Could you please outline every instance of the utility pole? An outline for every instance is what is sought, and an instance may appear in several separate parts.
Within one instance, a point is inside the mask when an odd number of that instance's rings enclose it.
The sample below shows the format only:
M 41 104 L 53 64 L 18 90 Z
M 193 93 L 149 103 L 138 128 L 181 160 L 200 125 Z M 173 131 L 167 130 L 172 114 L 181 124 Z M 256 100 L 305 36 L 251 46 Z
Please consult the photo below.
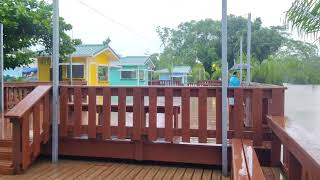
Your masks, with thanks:
M 246 79 L 247 85 L 249 85 L 251 81 L 251 13 L 249 13 L 248 16 L 248 20 L 247 27 L 248 25 L 247 36 L 247 75 Z
M 242 48 L 243 44 L 243 37 L 241 34 L 240 41 L 240 83 L 242 83 L 243 75 L 243 46 Z
M 53 164 L 58 162 L 58 137 L 59 107 L 59 0 L 53 0 L 53 20 L 52 18 L 53 24 L 53 43 L 52 64 L 53 86 L 52 90 L 53 92 L 52 105 L 52 160 Z
M 226 176 L 228 175 L 228 163 L 227 142 L 227 124 L 228 118 L 227 105 L 228 101 L 227 96 L 228 78 L 228 74 L 227 53 L 227 0 L 222 0 L 222 52 L 222 165 L 223 175 Z
M 3 40 L 3 24 L 0 24 L 0 79 L 1 83 L 0 92 L 0 112 L 2 116 L 4 113 L 4 87 L 3 70 L 3 43 L 4 45 Z

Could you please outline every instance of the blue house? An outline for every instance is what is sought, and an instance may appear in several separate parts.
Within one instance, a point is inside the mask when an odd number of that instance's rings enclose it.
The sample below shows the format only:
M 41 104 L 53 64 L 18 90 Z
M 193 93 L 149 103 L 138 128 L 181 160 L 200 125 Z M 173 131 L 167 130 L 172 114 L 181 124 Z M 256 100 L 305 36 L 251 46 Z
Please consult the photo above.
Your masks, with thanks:
M 188 82 L 188 76 L 192 75 L 191 74 L 191 67 L 189 66 L 176 66 L 172 69 L 172 73 L 171 71 L 170 73 L 168 69 L 164 69 L 156 71 L 159 75 L 159 80 L 177 80 L 181 81 L 182 84 L 187 84 Z
M 117 86 L 117 85 L 130 86 L 141 86 L 148 85 L 148 82 L 152 75 L 152 72 L 155 67 L 149 56 L 128 56 L 120 59 L 119 61 L 110 63 L 110 85 Z

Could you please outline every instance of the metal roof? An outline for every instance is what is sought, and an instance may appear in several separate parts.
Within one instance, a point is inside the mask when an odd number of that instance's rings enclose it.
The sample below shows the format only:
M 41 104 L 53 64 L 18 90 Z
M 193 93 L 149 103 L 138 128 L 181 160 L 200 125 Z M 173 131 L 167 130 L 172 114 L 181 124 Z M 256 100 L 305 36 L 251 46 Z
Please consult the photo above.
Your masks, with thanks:
M 180 73 L 187 74 L 191 73 L 191 67 L 189 66 L 175 66 L 172 71 L 172 73 Z M 164 69 L 156 71 L 158 73 L 169 73 L 168 69 Z
M 112 54 L 118 58 L 120 57 L 114 52 L 114 50 L 107 45 L 101 44 L 83 44 L 81 45 L 75 46 L 76 51 L 72 53 L 71 56 L 76 57 L 93 57 L 99 54 L 104 51 L 110 50 Z M 39 56 L 50 56 L 44 51 L 39 51 Z
M 150 56 L 126 56 L 128 57 L 124 57 L 120 58 L 120 60 L 115 62 L 111 62 L 110 65 L 111 67 L 122 66 L 142 66 L 147 64 L 150 63 L 153 68 L 154 66 L 154 65 L 150 58 Z

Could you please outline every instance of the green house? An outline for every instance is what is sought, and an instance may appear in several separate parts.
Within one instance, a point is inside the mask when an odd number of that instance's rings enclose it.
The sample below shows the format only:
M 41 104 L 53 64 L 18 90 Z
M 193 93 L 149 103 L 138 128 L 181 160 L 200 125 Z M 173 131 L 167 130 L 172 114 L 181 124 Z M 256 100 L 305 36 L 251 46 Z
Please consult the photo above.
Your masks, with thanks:
M 115 86 L 141 86 L 148 85 L 148 81 L 151 79 L 153 70 L 154 70 L 155 66 L 151 60 L 149 56 L 128 56 L 126 57 L 120 58 L 120 60 L 115 62 L 111 62 L 110 65 L 110 85 Z

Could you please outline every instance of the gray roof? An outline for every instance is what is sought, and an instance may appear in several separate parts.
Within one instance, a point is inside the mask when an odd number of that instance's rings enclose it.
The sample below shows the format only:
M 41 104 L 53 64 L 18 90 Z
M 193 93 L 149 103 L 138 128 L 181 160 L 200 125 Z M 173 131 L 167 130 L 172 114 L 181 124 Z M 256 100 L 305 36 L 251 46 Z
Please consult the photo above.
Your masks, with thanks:
M 74 57 L 93 57 L 97 55 L 103 51 L 110 50 L 116 57 L 120 57 L 114 52 L 115 51 L 108 46 L 109 45 L 99 44 L 83 44 L 75 47 L 76 51 L 71 54 Z M 48 54 L 43 51 L 39 51 L 39 56 L 49 56 Z
M 180 73 L 187 74 L 191 73 L 191 67 L 189 66 L 175 66 L 172 71 L 172 73 Z M 169 73 L 168 69 L 164 69 L 156 71 L 158 73 Z
M 119 61 L 111 62 L 110 65 L 111 67 L 124 66 L 142 66 L 147 64 L 150 63 L 153 68 L 154 66 L 150 58 L 150 56 L 128 56 L 126 57 L 121 57 Z

